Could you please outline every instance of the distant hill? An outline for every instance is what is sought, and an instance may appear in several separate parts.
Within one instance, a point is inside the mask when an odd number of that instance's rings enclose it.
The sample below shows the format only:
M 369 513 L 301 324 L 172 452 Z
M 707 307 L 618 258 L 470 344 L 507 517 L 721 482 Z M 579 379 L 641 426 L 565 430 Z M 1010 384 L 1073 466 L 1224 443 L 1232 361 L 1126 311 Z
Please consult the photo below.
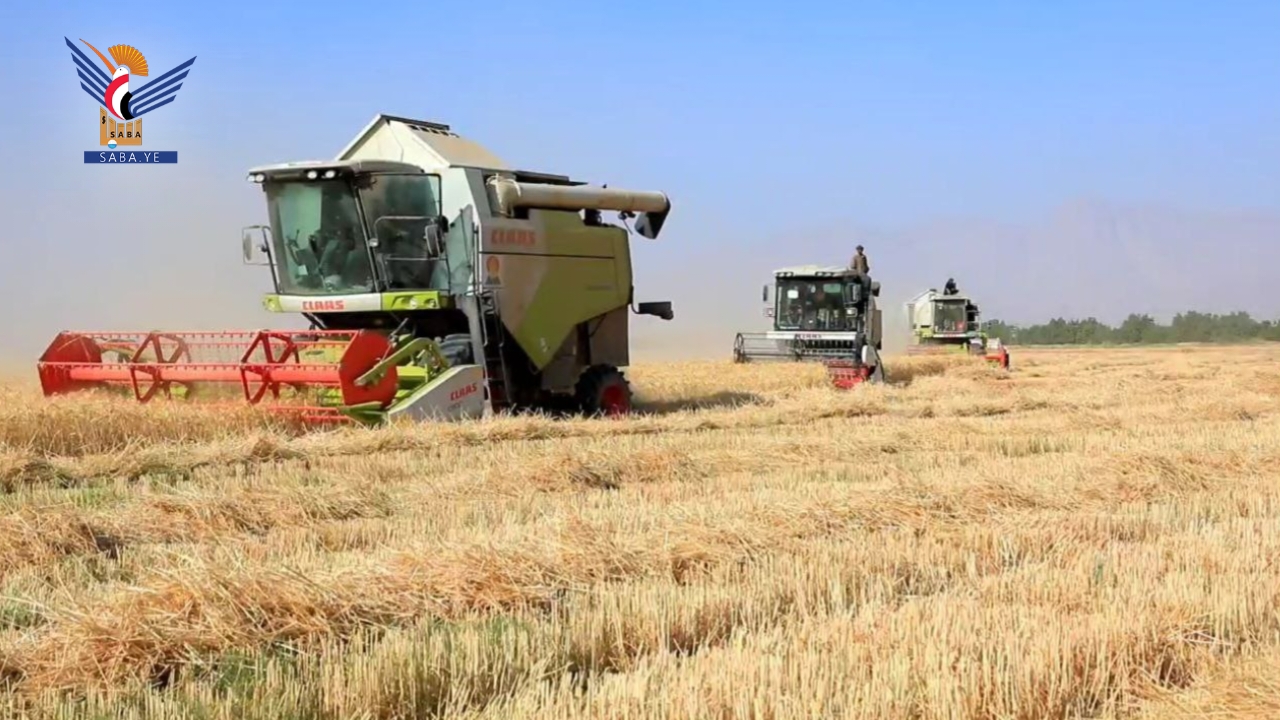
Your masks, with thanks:
M 1067 204 L 1040 221 L 1019 227 L 969 221 L 935 223 L 903 233 L 901 251 L 911 256 L 912 274 L 935 278 L 930 285 L 939 287 L 949 275 L 956 278 L 962 289 L 975 295 L 987 316 L 1028 323 L 1055 317 L 1096 317 L 1104 322 L 1119 323 L 1130 313 L 1145 313 L 1164 320 L 1189 309 L 1221 314 L 1241 310 L 1263 317 L 1280 316 L 1280 297 L 1273 290 L 1280 278 L 1280 213 L 1234 212 L 1203 212 L 1083 201 Z M 947 250 L 947 238 L 955 242 L 954 251 Z

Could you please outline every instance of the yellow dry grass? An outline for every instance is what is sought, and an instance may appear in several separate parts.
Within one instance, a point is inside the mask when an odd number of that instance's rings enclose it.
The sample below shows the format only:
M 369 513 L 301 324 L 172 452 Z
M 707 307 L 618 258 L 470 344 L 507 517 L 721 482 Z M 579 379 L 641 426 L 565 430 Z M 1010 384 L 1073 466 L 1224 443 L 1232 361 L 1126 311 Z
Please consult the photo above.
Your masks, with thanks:
M 48 404 L 26 385 L 0 391 L 0 713 L 30 717 L 265 718 L 816 718 L 1276 717 L 1280 691 L 1280 348 L 1253 347 L 1126 350 L 1019 350 L 1012 377 L 981 365 L 933 357 L 891 362 L 892 385 L 838 393 L 815 366 L 693 363 L 636 367 L 631 374 L 646 413 L 622 421 L 525 419 L 304 435 L 264 422 L 257 414 L 67 398 Z

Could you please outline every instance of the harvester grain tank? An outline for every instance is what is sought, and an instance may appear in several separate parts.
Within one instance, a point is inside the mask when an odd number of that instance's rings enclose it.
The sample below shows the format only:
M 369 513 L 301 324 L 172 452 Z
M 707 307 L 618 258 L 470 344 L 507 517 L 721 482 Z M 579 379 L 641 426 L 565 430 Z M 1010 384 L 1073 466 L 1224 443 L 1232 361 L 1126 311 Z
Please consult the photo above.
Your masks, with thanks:
M 764 315 L 773 319 L 770 331 L 737 333 L 733 353 L 734 362 L 819 362 L 825 364 L 836 387 L 847 388 L 864 381 L 884 382 L 884 370 L 880 360 L 881 337 L 881 311 L 878 306 L 879 283 L 848 268 L 808 265 L 778 269 L 774 273 L 774 283 L 763 287 Z
M 954 286 L 941 293 L 933 289 L 922 292 L 906 304 L 906 314 L 912 333 L 912 344 L 908 346 L 908 355 L 960 352 L 981 357 L 1007 370 L 1010 366 L 1010 354 L 998 338 L 990 338 L 982 328 L 979 307 L 970 297 L 954 290 Z
M 600 211 L 617 211 L 621 220 L 634 219 L 635 233 L 655 240 L 671 206 L 665 194 L 590 186 L 563 176 L 512 169 L 486 149 L 442 124 L 378 115 L 334 160 L 277 164 L 251 169 L 248 178 L 264 192 L 269 222 L 243 229 L 244 262 L 269 267 L 275 290 L 264 297 L 264 308 L 275 313 L 299 313 L 310 321 L 310 331 L 253 331 L 218 333 L 61 333 L 40 358 L 39 373 L 46 396 L 91 387 L 124 386 L 142 403 L 160 395 L 202 395 L 211 387 L 237 388 L 239 397 L 315 421 L 360 421 L 375 424 L 393 417 L 455 419 L 483 416 L 502 409 L 551 408 L 612 415 L 630 412 L 632 393 L 623 371 L 629 364 L 629 311 L 671 320 L 670 302 L 634 303 L 629 228 L 604 222 Z

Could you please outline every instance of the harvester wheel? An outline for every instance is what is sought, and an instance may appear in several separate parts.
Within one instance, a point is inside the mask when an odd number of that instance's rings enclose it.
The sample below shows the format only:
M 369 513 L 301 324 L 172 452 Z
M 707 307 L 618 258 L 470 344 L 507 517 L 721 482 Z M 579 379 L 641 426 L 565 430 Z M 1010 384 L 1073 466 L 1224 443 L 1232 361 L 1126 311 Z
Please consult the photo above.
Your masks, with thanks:
M 473 352 L 470 335 L 464 333 L 447 335 L 438 343 L 441 353 L 451 366 L 473 364 Z
M 601 415 L 613 417 L 629 414 L 631 410 L 632 393 L 628 382 L 622 372 L 610 365 L 597 365 L 589 368 L 583 372 L 578 381 L 575 394 L 581 409 L 586 415 Z

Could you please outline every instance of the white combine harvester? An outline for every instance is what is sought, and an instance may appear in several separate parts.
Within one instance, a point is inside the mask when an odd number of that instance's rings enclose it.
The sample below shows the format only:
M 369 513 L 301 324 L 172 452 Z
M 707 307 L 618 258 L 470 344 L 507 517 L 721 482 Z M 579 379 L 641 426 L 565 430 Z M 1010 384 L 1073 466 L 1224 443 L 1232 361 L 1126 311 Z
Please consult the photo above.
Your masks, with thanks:
M 773 299 L 771 303 L 769 284 L 763 287 L 764 314 L 774 320 L 770 331 L 736 334 L 734 346 L 734 361 L 738 363 L 765 361 L 802 362 L 821 362 L 826 366 L 835 386 L 848 389 L 864 381 L 883 382 L 885 378 L 879 354 L 882 345 L 881 313 L 876 300 L 880 291 L 880 284 L 847 268 L 807 265 L 780 269 L 774 272 Z

